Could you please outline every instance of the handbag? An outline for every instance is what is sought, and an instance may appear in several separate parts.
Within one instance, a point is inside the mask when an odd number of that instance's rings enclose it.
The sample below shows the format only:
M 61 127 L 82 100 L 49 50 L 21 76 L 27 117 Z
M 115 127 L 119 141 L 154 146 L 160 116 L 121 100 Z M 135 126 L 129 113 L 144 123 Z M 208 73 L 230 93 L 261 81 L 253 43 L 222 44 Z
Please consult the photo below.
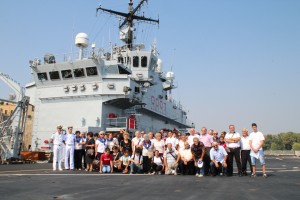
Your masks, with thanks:
M 94 149 L 88 149 L 87 151 L 87 155 L 92 156 L 94 153 Z

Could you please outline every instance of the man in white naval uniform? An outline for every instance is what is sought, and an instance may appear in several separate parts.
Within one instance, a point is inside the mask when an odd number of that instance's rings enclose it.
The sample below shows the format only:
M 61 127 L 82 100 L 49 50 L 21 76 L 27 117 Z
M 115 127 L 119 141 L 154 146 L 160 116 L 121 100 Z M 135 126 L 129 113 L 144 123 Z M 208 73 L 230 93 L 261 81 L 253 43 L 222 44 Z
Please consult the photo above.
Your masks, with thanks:
M 74 155 L 75 139 L 75 135 L 72 131 L 73 129 L 74 128 L 70 126 L 68 129 L 67 134 L 65 136 L 64 141 L 66 146 L 65 155 L 65 160 L 64 165 L 65 163 L 65 169 L 67 170 L 72 169 L 70 170 L 74 170 Z M 69 162 L 70 160 L 70 164 Z
M 56 164 L 58 161 L 58 168 L 61 172 L 62 171 L 62 167 L 61 165 L 62 159 L 62 155 L 63 143 L 64 137 L 62 133 L 62 126 L 60 125 L 58 126 L 57 127 L 57 132 L 53 134 L 52 134 L 50 142 L 53 143 L 53 170 L 54 172 L 57 168 L 56 169 Z

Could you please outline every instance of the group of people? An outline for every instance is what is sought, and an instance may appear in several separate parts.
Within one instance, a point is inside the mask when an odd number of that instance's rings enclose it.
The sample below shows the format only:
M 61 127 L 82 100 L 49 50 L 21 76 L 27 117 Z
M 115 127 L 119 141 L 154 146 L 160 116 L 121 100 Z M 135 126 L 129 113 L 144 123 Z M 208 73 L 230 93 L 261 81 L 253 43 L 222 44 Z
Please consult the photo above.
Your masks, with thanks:
M 253 132 L 248 136 L 248 129 L 242 129 L 242 135 L 235 131 L 235 125 L 229 125 L 229 132 L 223 131 L 219 137 L 217 130 L 209 130 L 205 127 L 201 127 L 201 133 L 196 132 L 192 127 L 189 132 L 184 134 L 176 131 L 168 131 L 167 133 L 163 130 L 154 134 L 153 132 L 136 131 L 134 136 L 131 140 L 128 132 L 121 129 L 119 134 L 115 135 L 101 131 L 97 134 L 76 131 L 74 135 L 73 131 L 73 127 L 68 127 L 66 135 L 62 133 L 62 126 L 57 126 L 57 132 L 52 135 L 50 140 L 53 144 L 53 170 L 63 170 L 62 165 L 62 152 L 64 148 L 64 170 L 80 170 L 84 169 L 88 172 L 98 169 L 100 173 L 109 173 L 118 172 L 126 174 L 142 173 L 149 174 L 167 174 L 196 175 L 197 177 L 210 176 L 233 176 L 233 158 L 235 159 L 238 171 L 238 176 L 247 176 L 247 162 L 250 165 L 251 177 L 256 177 L 256 164 L 259 159 L 262 166 L 263 173 L 263 177 L 267 177 L 263 149 L 264 137 L 262 133 L 257 130 L 257 126 L 254 122 L 252 125 Z

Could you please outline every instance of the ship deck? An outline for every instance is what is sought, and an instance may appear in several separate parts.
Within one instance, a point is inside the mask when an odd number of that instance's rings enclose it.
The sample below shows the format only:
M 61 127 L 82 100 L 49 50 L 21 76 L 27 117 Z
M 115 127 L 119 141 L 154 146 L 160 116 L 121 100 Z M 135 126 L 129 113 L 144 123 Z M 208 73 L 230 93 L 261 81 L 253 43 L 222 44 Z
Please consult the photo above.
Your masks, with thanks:
M 266 158 L 268 178 L 264 179 L 261 175 L 260 166 L 258 166 L 258 177 L 254 178 L 247 177 L 238 177 L 236 174 L 232 177 L 207 177 L 199 178 L 194 176 L 148 175 L 129 175 L 115 174 L 101 175 L 96 172 L 88 173 L 84 171 L 52 171 L 52 164 L 48 163 L 36 164 L 26 164 L 0 165 L 0 191 L 1 199 L 95 199 L 101 197 L 101 199 L 173 199 L 258 199 L 300 199 L 300 159 L 295 157 L 274 157 L 270 156 Z

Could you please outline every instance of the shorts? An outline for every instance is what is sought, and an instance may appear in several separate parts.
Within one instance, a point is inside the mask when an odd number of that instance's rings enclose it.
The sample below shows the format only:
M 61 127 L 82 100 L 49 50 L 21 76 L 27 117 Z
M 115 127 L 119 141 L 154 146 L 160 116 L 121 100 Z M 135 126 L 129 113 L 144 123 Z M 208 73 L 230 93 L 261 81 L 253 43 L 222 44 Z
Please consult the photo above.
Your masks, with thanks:
M 256 165 L 256 161 L 259 160 L 261 165 L 265 165 L 265 161 L 264 154 L 263 150 L 259 150 L 258 153 L 259 151 L 259 156 L 260 157 L 256 158 L 252 156 L 251 157 L 251 165 Z

